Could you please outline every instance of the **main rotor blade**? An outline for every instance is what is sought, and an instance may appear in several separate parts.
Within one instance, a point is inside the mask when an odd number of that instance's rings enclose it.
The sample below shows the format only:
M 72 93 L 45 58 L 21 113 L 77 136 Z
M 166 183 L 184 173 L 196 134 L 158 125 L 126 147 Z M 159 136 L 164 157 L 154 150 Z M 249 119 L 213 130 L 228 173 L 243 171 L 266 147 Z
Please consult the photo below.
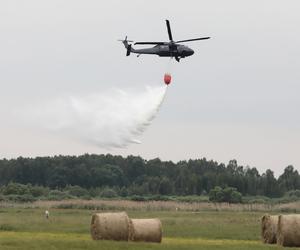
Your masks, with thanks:
M 133 44 L 138 45 L 151 45 L 149 44 L 158 45 L 162 45 L 166 43 L 164 42 L 137 42 Z
M 121 42 L 125 41 L 130 42 L 135 42 L 133 40 L 129 40 L 119 39 L 116 41 L 121 41 Z
M 166 20 L 167 30 L 168 30 L 169 40 L 173 42 L 172 32 L 171 31 L 170 24 L 169 20 Z
M 181 43 L 185 42 L 196 41 L 201 40 L 210 39 L 210 37 L 204 37 L 200 38 L 190 39 L 177 41 L 174 43 Z

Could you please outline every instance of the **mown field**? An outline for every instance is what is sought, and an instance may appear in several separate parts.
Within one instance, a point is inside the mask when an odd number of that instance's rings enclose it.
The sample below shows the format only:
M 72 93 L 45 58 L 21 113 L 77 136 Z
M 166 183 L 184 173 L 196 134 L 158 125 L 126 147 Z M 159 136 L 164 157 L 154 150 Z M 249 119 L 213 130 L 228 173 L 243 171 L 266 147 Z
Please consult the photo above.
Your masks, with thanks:
M 282 249 L 281 247 L 266 245 L 262 244 L 260 240 L 260 218 L 263 212 L 209 211 L 192 212 L 174 211 L 128 211 L 129 216 L 133 218 L 161 218 L 163 226 L 163 240 L 161 244 L 153 243 L 120 242 L 104 241 L 93 241 L 90 236 L 89 230 L 91 214 L 96 211 L 80 209 L 50 209 L 50 219 L 46 220 L 44 216 L 44 209 L 36 208 L 0 208 L 0 250 L 11 250 L 15 249 L 26 250 L 44 250 L 91 249 L 107 249 L 111 250 L 118 249 L 187 249 L 191 250 L 196 249 L 262 249 Z

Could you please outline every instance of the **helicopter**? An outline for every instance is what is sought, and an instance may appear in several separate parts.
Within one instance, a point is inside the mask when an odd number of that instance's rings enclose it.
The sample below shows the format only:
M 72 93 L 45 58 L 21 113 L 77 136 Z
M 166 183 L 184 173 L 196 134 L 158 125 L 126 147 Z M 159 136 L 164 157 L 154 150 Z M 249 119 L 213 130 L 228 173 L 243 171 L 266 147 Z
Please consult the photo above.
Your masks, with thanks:
M 130 40 L 127 40 L 127 35 L 124 40 L 117 40 L 123 42 L 124 45 L 127 51 L 125 56 L 129 56 L 132 53 L 136 53 L 138 57 L 142 54 L 152 54 L 157 55 L 161 57 L 168 57 L 175 58 L 178 63 L 182 57 L 183 58 L 190 56 L 194 54 L 194 51 L 190 48 L 187 46 L 179 44 L 182 43 L 193 41 L 203 40 L 210 39 L 210 37 L 204 37 L 184 40 L 174 41 L 173 38 L 172 34 L 169 20 L 166 20 L 166 24 L 169 38 L 169 42 L 135 42 L 134 45 L 155 45 L 154 47 L 141 49 L 135 49 L 131 46 L 134 41 Z

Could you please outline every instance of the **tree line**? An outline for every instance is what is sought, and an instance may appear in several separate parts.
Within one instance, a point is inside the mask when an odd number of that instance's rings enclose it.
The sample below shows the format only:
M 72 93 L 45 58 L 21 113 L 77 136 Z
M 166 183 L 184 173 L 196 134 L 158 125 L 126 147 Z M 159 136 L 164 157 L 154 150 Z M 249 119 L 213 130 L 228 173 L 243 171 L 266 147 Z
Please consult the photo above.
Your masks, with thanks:
M 33 186 L 38 186 L 47 187 L 51 189 L 62 189 L 68 186 L 79 186 L 85 189 L 91 189 L 107 187 L 118 190 L 121 195 L 200 195 L 207 194 L 216 187 L 226 188 L 227 187 L 232 187 L 243 195 L 255 196 L 260 195 L 270 197 L 281 197 L 288 191 L 300 189 L 300 177 L 298 171 L 291 165 L 286 167 L 278 178 L 275 177 L 273 171 L 269 169 L 261 175 L 255 167 L 244 166 L 238 165 L 237 160 L 231 160 L 227 165 L 211 160 L 205 158 L 193 160 L 175 162 L 169 161 L 162 161 L 158 158 L 150 160 L 146 160 L 138 156 L 131 156 L 125 157 L 108 154 L 104 155 L 85 154 L 81 156 L 62 156 L 46 157 L 7 159 L 0 160 L 0 186 L 4 186 L 11 183 L 29 184 Z

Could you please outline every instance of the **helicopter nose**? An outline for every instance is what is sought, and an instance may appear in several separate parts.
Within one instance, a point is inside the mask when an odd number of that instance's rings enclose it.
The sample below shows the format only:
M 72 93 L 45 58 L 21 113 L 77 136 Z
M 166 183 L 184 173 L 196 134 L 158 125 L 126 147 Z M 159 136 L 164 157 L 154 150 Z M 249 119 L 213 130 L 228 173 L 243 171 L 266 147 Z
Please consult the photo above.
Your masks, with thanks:
M 190 56 L 194 54 L 194 51 L 193 50 L 189 48 L 190 49 L 186 50 L 186 56 Z

